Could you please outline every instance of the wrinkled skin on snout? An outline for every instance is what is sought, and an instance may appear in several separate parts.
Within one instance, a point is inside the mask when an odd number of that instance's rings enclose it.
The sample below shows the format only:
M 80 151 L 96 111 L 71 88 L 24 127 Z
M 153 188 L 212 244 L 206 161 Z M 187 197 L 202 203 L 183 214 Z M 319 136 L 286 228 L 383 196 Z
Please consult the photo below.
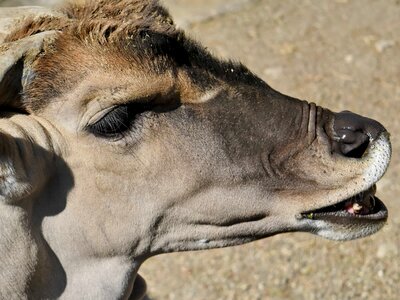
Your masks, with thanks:
M 150 256 L 167 252 L 215 248 L 241 244 L 283 232 L 306 231 L 337 240 L 348 240 L 372 234 L 382 227 L 387 217 L 386 207 L 374 196 L 374 185 L 383 175 L 390 160 L 390 145 L 387 131 L 378 122 L 347 112 L 337 114 L 313 104 L 280 94 L 240 65 L 218 60 L 174 27 L 165 11 L 151 1 L 111 1 L 100 11 L 93 8 L 55 12 L 37 8 L 13 10 L 13 19 L 5 19 L 3 28 L 9 28 L 16 19 L 28 22 L 29 26 L 39 30 L 14 29 L 2 40 L 0 66 L 2 117 L 0 121 L 0 190 L 0 253 L 0 269 L 9 271 L 0 274 L 0 295 L 39 298 L 141 298 L 144 283 L 135 279 L 140 264 Z M 133 14 L 143 14 L 144 25 L 137 21 L 127 26 L 112 10 L 124 11 L 126 7 Z M 34 22 L 28 18 L 33 12 L 45 19 L 52 15 L 50 22 Z M 112 29 L 102 13 L 114 21 Z

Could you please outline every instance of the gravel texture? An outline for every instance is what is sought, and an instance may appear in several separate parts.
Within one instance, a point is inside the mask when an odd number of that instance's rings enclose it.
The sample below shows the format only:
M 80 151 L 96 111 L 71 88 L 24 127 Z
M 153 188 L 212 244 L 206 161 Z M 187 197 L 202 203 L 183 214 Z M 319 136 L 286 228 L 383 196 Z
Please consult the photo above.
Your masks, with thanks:
M 190 299 L 194 300 L 217 299 L 372 299 L 400 299 L 400 138 L 400 0 L 285 0 L 165 0 L 178 24 L 219 56 L 240 60 L 277 90 L 295 97 L 312 101 L 336 111 L 347 109 L 380 120 L 392 134 L 393 152 L 392 162 L 388 172 L 378 185 L 378 193 L 389 209 L 390 217 L 387 226 L 376 235 L 360 240 L 343 243 L 327 241 L 308 234 L 297 233 L 281 235 L 239 247 L 200 252 L 169 254 L 153 258 L 144 264 L 140 273 L 147 281 L 151 299 Z M 32 4 L 36 1 L 10 1 L 2 1 L 13 6 L 21 3 Z M 49 3 L 58 1 L 37 1 Z

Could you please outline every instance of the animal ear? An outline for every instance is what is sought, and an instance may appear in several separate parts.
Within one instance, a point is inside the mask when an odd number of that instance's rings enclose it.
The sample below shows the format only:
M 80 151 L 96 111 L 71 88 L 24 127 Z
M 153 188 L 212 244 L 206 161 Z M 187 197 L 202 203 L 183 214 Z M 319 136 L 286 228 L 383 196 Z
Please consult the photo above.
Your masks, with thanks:
M 51 42 L 55 37 L 58 31 L 46 31 L 37 33 L 12 42 L 7 42 L 6 39 L 10 33 L 25 25 L 27 20 L 33 20 L 40 18 L 51 17 L 51 18 L 63 16 L 62 14 L 48 9 L 36 7 L 22 7 L 20 8 L 1 8 L 0 11 L 0 107 L 22 108 L 21 96 L 26 86 L 34 76 L 33 70 L 33 66 L 37 58 L 43 50 L 45 46 Z

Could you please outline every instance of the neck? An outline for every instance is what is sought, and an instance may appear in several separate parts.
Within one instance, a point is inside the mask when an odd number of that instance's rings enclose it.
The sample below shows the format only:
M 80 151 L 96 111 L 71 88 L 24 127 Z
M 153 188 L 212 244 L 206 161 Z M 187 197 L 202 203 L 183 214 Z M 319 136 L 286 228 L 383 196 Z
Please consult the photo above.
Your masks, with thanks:
M 68 263 L 61 261 L 56 262 L 51 255 L 47 255 L 46 259 L 41 262 L 32 282 L 32 291 L 37 291 L 38 295 L 32 295 L 33 298 L 51 298 L 78 299 L 129 299 L 136 300 L 143 299 L 146 291 L 146 286 L 144 281 L 137 273 L 138 265 L 122 257 L 93 258 L 89 259 L 78 259 L 73 262 L 69 261 Z

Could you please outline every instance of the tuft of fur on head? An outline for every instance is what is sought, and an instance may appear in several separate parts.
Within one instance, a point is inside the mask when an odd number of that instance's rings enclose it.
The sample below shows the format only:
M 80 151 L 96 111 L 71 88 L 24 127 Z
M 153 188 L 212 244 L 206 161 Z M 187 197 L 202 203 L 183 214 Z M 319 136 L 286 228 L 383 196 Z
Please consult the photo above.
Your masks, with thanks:
M 86 0 L 88 1 L 70 2 L 60 9 L 65 14 L 65 18 L 47 17 L 42 17 L 38 18 L 32 17 L 17 28 L 6 37 L 5 42 L 11 42 L 42 32 L 52 30 L 57 30 L 83 41 L 96 42 L 103 44 L 128 38 L 137 34 L 139 30 L 145 29 L 166 34 L 175 34 L 176 28 L 172 19 L 166 9 L 159 4 L 158 0 Z

